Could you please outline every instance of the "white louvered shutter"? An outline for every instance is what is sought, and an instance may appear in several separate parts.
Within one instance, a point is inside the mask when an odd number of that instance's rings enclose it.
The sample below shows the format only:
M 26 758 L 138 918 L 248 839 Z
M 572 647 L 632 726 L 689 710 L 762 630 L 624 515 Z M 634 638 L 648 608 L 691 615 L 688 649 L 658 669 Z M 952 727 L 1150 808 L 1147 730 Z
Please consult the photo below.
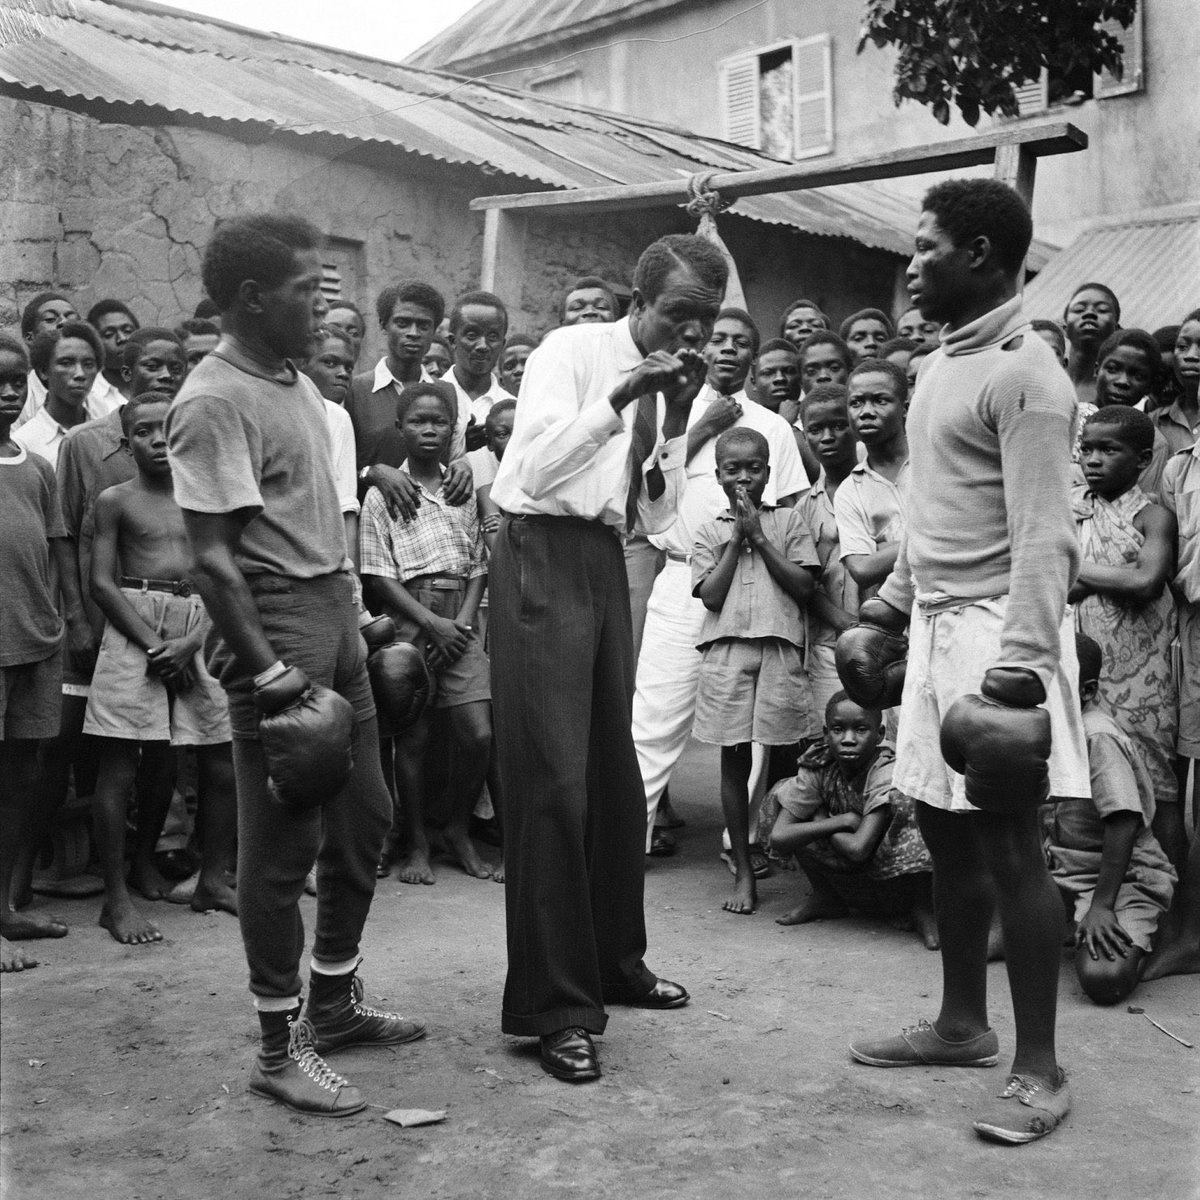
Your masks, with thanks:
M 795 135 L 795 158 L 802 159 L 832 153 L 834 147 L 831 38 L 827 33 L 808 38 L 792 40 L 793 60 Z
M 1139 2 L 1131 25 L 1126 30 L 1115 20 L 1103 21 L 1100 26 L 1119 40 L 1124 48 L 1123 73 L 1120 79 L 1108 71 L 1101 71 L 1095 75 L 1094 93 L 1096 98 L 1108 98 L 1140 91 L 1144 86 L 1143 3 Z
M 726 140 L 757 149 L 760 145 L 761 135 L 759 100 L 759 61 L 757 55 L 747 55 L 723 62 L 719 68 L 720 103 L 723 136 Z
M 1014 89 L 1018 105 L 1018 116 L 1023 117 L 1031 116 L 1045 111 L 1048 107 L 1048 72 L 1043 69 L 1040 79 Z

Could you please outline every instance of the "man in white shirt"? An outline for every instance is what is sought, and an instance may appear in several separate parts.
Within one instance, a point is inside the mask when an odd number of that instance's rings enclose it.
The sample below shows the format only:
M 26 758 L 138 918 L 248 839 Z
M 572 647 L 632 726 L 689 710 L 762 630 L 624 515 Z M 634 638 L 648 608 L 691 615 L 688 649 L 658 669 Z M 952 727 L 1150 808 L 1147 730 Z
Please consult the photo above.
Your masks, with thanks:
M 454 388 L 458 404 L 458 415 L 450 452 L 451 460 L 481 448 L 485 443 L 484 423 L 493 404 L 502 399 L 516 399 L 499 382 L 494 372 L 504 347 L 508 326 L 507 309 L 499 297 L 487 291 L 475 291 L 461 296 L 452 307 L 449 320 L 450 340 L 454 358 L 453 364 L 442 378 Z
M 630 731 L 634 670 L 628 588 L 619 534 L 632 529 L 657 533 L 671 526 L 683 486 L 688 414 L 706 373 L 701 350 L 709 339 L 727 279 L 726 261 L 709 241 L 675 234 L 653 243 L 637 262 L 630 315 L 615 323 L 593 323 L 557 330 L 529 357 L 513 432 L 491 492 L 506 517 L 496 537 L 490 572 L 494 716 L 501 779 L 505 796 L 505 861 L 509 967 L 501 1017 L 504 1033 L 540 1038 L 543 1069 L 569 1082 L 596 1079 L 601 1072 L 591 1035 L 605 1031 L 607 1002 L 673 1009 L 688 1002 L 686 989 L 655 976 L 644 964 L 643 859 L 644 795 Z
M 734 308 L 720 313 L 704 355 L 710 364 L 706 385 L 693 405 L 688 424 L 686 482 L 675 522 L 669 529 L 648 539 L 667 557 L 650 597 L 641 652 L 637 662 L 636 688 L 632 712 L 632 731 L 647 802 L 646 851 L 650 850 L 656 812 L 672 771 L 688 740 L 694 716 L 701 658 L 697 648 L 706 609 L 693 594 L 690 563 L 696 530 L 728 509 L 728 500 L 716 477 L 715 440 L 726 429 L 739 425 L 763 433 L 770 450 L 771 475 L 763 501 L 790 507 L 808 487 L 807 476 L 788 422 L 767 408 L 750 400 L 744 386 L 758 346 L 759 332 L 747 314 Z
M 34 339 L 31 356 L 34 372 L 47 390 L 46 401 L 36 413 L 15 432 L 14 439 L 29 451 L 46 459 L 53 468 L 57 467 L 59 449 L 69 429 L 106 414 L 93 411 L 89 405 L 89 394 L 103 359 L 103 346 L 94 329 L 84 322 L 76 320 L 64 323 L 54 331 L 42 333 Z

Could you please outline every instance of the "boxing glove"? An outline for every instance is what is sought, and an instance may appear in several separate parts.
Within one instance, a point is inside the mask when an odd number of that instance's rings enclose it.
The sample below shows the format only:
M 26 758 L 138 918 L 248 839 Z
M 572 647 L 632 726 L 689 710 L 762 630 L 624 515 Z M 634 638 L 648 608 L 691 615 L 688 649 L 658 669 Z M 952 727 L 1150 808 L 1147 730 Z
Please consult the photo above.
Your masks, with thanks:
M 302 670 L 291 666 L 254 688 L 253 701 L 260 715 L 259 735 L 267 766 L 271 793 L 280 804 L 297 812 L 304 812 L 335 796 L 347 783 L 353 764 L 351 746 L 354 727 L 354 712 L 348 700 L 330 689 L 312 684 Z
M 1044 803 L 1050 795 L 1048 762 L 1051 748 L 1051 727 L 1049 713 L 1030 698 L 1045 691 L 1036 676 L 1032 676 L 1036 687 L 1008 676 L 1015 673 L 1030 674 L 1019 669 L 1000 668 L 986 673 L 984 688 L 1009 696 L 1018 703 L 1006 703 L 986 695 L 966 694 L 953 703 L 943 719 L 940 734 L 941 753 L 950 769 L 964 775 L 967 802 L 985 811 L 1010 814 Z
M 388 733 L 402 732 L 412 727 L 424 712 L 433 696 L 433 680 L 421 651 L 410 642 L 393 642 L 370 655 L 367 662 L 367 670 L 376 704 L 383 718 L 383 723 Z
M 908 643 L 905 633 L 909 616 L 874 596 L 861 604 L 858 623 L 842 633 L 835 644 L 835 663 L 843 688 L 853 701 L 862 706 L 879 709 L 899 705 L 903 691 Z
M 373 617 L 364 611 L 359 617 L 359 631 L 366 645 L 368 656 L 396 641 L 396 628 L 392 618 L 385 615 Z

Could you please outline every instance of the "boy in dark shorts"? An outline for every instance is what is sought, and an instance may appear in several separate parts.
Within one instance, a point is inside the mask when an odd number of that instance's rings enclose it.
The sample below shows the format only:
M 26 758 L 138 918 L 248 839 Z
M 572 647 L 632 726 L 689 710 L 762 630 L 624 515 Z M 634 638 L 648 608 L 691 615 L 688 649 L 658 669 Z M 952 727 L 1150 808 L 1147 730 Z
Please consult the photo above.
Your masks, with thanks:
M 223 874 L 233 866 L 236 812 L 227 703 L 223 693 L 199 655 L 211 624 L 188 579 L 189 557 L 182 515 L 173 498 L 163 423 L 171 398 L 150 391 L 130 399 L 121 410 L 125 442 L 132 455 L 138 476 L 103 492 L 97 502 L 91 580 L 92 597 L 107 619 L 88 700 L 83 733 L 103 739 L 92 815 L 107 889 L 99 923 L 121 944 L 138 944 L 161 940 L 161 933 L 133 904 L 125 879 L 125 834 L 128 800 L 137 779 L 137 837 L 130 882 L 148 900 L 162 899 L 171 888 L 154 867 L 153 854 L 172 794 L 175 746 L 195 746 L 199 773 L 199 809 L 204 862 L 191 904 L 197 912 L 218 908 L 236 914 L 236 899 Z
M 191 575 L 215 628 L 205 647 L 207 664 L 228 695 L 238 800 L 238 913 L 263 1040 L 249 1089 L 305 1114 L 337 1117 L 363 1110 L 366 1101 L 320 1056 L 344 1047 L 392 1045 L 422 1037 L 425 1025 L 363 1004 L 359 946 L 392 807 L 381 772 L 375 709 L 368 676 L 322 397 L 290 360 L 307 357 L 328 308 L 320 292 L 322 235 L 303 219 L 272 214 L 230 218 L 219 224 L 205 251 L 202 272 L 206 292 L 221 308 L 222 341 L 188 378 L 166 419 L 174 489 L 192 549 Z M 301 1016 L 302 893 L 314 858 L 317 863 L 317 915 L 307 1011 Z
M 398 637 L 421 647 L 438 682 L 433 707 L 448 710 L 450 755 L 447 788 L 448 820 L 438 842 L 471 876 L 491 879 L 495 872 L 480 858 L 468 834 L 469 816 L 484 784 L 491 744 L 490 682 L 487 659 L 473 625 L 487 580 L 486 549 L 474 497 L 461 506 L 451 506 L 444 497 L 442 459 L 458 414 L 453 391 L 444 382 L 409 385 L 397 403 L 397 423 L 407 451 L 404 469 L 419 487 L 421 500 L 415 518 L 406 522 L 392 520 L 379 490 L 369 490 L 363 506 L 360 535 L 362 576 L 367 597 L 396 622 Z M 432 885 L 424 780 L 430 733 L 429 713 L 396 737 L 396 777 L 407 818 L 408 850 L 399 870 L 401 882 Z

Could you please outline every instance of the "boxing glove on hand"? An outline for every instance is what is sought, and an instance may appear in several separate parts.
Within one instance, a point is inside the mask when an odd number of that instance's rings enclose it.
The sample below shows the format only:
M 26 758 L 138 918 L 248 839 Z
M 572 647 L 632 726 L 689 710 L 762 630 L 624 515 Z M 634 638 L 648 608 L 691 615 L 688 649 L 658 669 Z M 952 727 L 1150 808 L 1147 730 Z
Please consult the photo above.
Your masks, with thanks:
M 254 688 L 253 699 L 260 716 L 259 735 L 267 765 L 270 791 L 281 805 L 302 813 L 331 799 L 347 784 L 353 764 L 351 749 L 355 715 L 349 701 L 330 689 L 312 684 L 302 670 L 289 666 L 281 674 Z
M 412 727 L 424 712 L 433 695 L 433 679 L 427 667 L 423 653 L 413 644 L 405 642 L 394 642 L 370 655 L 367 662 L 367 668 L 374 698 L 388 734 L 402 732 Z
M 1044 803 L 1049 797 L 1048 763 L 1051 746 L 1050 716 L 1044 708 L 1008 705 L 980 695 L 966 694 L 953 703 L 943 719 L 940 734 L 941 753 L 950 769 L 964 775 L 967 802 L 985 811 L 1010 814 Z
M 1011 707 L 1022 708 L 1036 707 L 1046 700 L 1046 691 L 1038 675 L 1031 669 L 1019 667 L 994 667 L 986 672 L 980 688 L 981 695 Z
M 855 703 L 870 708 L 889 708 L 899 704 L 903 691 L 908 642 L 905 632 L 909 619 L 904 613 L 876 597 L 872 597 L 861 604 L 858 623 L 839 635 L 835 650 L 835 663 L 843 688 Z
M 367 613 L 363 613 L 360 618 L 359 631 L 364 640 L 368 656 L 396 641 L 396 627 L 391 617 L 385 616 L 372 617 Z

